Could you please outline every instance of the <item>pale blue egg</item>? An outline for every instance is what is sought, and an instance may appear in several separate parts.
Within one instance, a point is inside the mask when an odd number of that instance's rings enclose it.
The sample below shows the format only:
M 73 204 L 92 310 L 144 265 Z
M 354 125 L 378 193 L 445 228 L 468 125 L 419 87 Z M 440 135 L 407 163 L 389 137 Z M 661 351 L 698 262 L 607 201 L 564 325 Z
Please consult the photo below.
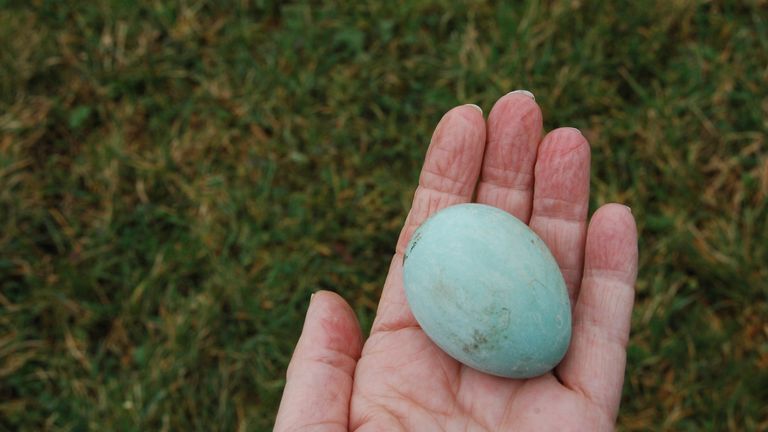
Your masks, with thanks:
M 555 260 L 546 245 L 527 225 L 503 210 L 480 204 L 461 204 L 444 209 L 431 217 L 415 231 L 404 253 L 404 285 L 409 304 L 416 319 L 426 334 L 443 350 L 458 361 L 480 371 L 499 376 L 514 378 L 527 378 L 540 375 L 552 369 L 561 361 L 570 343 L 571 331 L 571 307 L 564 279 Z

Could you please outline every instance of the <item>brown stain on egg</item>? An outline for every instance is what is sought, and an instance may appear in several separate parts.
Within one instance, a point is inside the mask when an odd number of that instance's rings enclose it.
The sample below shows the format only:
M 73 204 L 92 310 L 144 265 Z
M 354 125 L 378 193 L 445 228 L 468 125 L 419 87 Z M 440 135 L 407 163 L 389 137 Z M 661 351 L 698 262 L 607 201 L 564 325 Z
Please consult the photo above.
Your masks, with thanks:
M 462 350 L 466 353 L 470 354 L 486 348 L 488 347 L 489 341 L 488 337 L 482 332 L 478 329 L 474 329 L 472 335 L 472 341 L 463 345 Z
M 509 309 L 505 307 L 499 308 L 486 308 L 483 312 L 487 314 L 484 321 L 492 324 L 483 330 L 475 328 L 472 333 L 471 340 L 462 344 L 462 350 L 468 354 L 478 354 L 496 349 L 499 342 L 508 339 L 507 332 L 510 322 Z
M 453 307 L 457 307 L 460 310 L 462 310 L 462 303 L 457 301 L 456 288 L 452 286 L 446 280 L 444 268 L 439 268 L 435 281 L 431 287 L 433 296 L 436 302 L 444 304 L 444 310 L 452 310 Z

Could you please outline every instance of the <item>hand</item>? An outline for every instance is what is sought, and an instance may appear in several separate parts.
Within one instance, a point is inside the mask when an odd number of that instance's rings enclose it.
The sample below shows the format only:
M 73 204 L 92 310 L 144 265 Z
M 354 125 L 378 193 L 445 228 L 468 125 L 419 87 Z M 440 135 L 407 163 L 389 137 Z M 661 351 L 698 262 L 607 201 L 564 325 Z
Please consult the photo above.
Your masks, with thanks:
M 520 91 L 503 96 L 493 107 L 486 124 L 479 109 L 471 105 L 458 106 L 445 115 L 436 128 L 427 153 L 412 206 L 399 239 L 369 339 L 364 343 L 355 315 L 343 299 L 331 292 L 317 292 L 311 301 L 304 328 L 288 370 L 287 382 L 277 419 L 275 430 L 439 431 L 444 430 L 600 431 L 613 429 L 620 401 L 637 267 L 637 232 L 631 212 L 624 206 L 610 203 L 597 210 L 587 227 L 590 153 L 588 142 L 576 128 L 559 128 L 541 138 L 542 114 L 533 98 Z M 412 233 L 428 216 L 445 207 L 471 201 L 476 191 L 476 201 L 502 208 L 525 222 L 546 242 L 560 266 L 568 288 L 573 309 L 573 331 L 571 344 L 563 361 L 551 372 L 533 379 L 517 380 L 491 376 L 466 367 L 445 354 L 425 336 L 408 307 L 402 284 L 402 253 Z

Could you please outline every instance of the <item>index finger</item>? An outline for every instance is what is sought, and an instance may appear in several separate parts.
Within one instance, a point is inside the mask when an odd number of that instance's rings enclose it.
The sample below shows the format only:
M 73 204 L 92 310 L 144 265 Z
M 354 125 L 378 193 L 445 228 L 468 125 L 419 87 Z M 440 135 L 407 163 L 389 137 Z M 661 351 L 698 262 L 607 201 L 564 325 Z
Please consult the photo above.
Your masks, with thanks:
M 430 216 L 441 209 L 453 205 L 471 201 L 479 173 L 485 145 L 486 130 L 482 112 L 476 105 L 464 105 L 455 108 L 444 115 L 436 128 L 426 155 L 412 205 L 397 243 L 396 249 L 382 294 L 372 332 L 398 329 L 417 324 L 405 299 L 402 278 L 402 254 L 414 231 Z

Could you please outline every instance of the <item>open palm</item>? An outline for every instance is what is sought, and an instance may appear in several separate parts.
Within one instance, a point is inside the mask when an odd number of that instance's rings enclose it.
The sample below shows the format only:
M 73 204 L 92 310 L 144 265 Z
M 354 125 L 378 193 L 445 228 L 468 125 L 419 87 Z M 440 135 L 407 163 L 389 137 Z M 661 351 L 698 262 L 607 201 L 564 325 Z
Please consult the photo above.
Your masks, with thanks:
M 528 92 L 513 92 L 501 98 L 490 111 L 487 124 L 477 106 L 465 105 L 450 110 L 438 124 L 429 147 L 411 209 L 396 248 L 371 334 L 365 344 L 353 312 L 342 298 L 329 292 L 318 292 L 312 299 L 302 334 L 288 370 L 288 379 L 274 430 L 445 431 L 485 430 L 580 431 L 612 430 L 618 412 L 637 267 L 637 238 L 634 220 L 628 208 L 612 203 L 599 208 L 587 227 L 590 151 L 587 141 L 576 128 L 559 128 L 541 138 L 542 113 Z M 573 337 L 566 357 L 554 371 L 536 378 L 521 380 L 494 377 L 464 366 L 444 353 L 425 335 L 409 310 L 402 285 L 402 252 L 415 229 L 434 212 L 454 204 L 473 201 L 500 207 L 527 223 L 546 242 L 558 262 L 568 287 L 573 309 Z

